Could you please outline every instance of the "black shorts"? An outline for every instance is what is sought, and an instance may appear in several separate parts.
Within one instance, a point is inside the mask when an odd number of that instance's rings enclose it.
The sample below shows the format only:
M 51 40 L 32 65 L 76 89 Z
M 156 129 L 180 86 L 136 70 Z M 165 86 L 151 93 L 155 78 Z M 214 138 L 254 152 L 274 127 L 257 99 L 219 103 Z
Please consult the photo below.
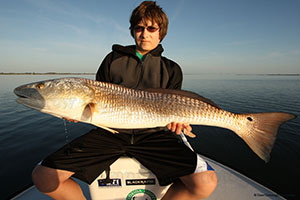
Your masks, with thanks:
M 75 173 L 73 176 L 90 184 L 106 169 L 121 156 L 125 155 L 134 157 L 136 159 L 143 165 L 155 174 L 159 181 L 160 185 L 167 185 L 171 183 L 179 177 L 194 173 L 197 163 L 197 154 L 184 144 L 185 143 L 172 132 L 163 130 L 158 132 L 139 134 L 134 135 L 126 133 L 113 134 L 105 130 L 99 128 L 92 130 L 86 134 L 74 140 L 43 160 L 42 165 L 48 167 L 70 171 Z

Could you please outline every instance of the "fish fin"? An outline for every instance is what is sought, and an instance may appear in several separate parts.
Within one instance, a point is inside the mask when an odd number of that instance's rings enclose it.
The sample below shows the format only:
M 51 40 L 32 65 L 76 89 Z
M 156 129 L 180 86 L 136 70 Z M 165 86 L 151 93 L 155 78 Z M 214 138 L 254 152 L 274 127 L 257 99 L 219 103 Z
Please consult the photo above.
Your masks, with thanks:
M 268 162 L 270 158 L 270 154 L 276 138 L 279 126 L 283 123 L 289 120 L 296 118 L 296 116 L 291 114 L 279 112 L 272 112 L 270 113 L 261 113 L 239 114 L 245 119 L 246 123 L 246 128 L 239 130 L 234 131 L 249 145 L 249 146 L 258 156 L 266 162 Z
M 170 89 L 154 88 L 156 89 L 151 88 L 149 89 L 145 89 L 145 91 L 151 92 L 155 92 L 167 94 L 173 94 L 188 97 L 200 100 L 209 104 L 217 108 L 221 108 L 218 105 L 211 100 L 201 96 L 201 95 L 198 94 L 190 91 L 182 90 Z
M 81 120 L 88 122 L 90 122 L 92 120 L 92 116 L 94 111 L 95 105 L 94 103 L 90 103 L 86 105 L 83 111 L 81 116 Z
M 120 133 L 117 131 L 102 125 L 93 123 L 95 126 L 99 127 L 108 131 L 114 134 Z
M 195 134 L 190 131 L 189 131 L 185 128 L 184 127 L 183 132 L 184 134 L 192 138 L 195 138 L 197 136 Z
M 90 103 L 86 105 L 82 113 L 81 120 L 82 120 L 86 122 L 91 122 L 93 113 L 95 108 L 95 104 L 94 103 Z M 94 123 L 91 123 L 98 127 L 102 128 L 114 134 L 116 133 L 120 133 L 118 131 L 114 130 L 102 125 Z

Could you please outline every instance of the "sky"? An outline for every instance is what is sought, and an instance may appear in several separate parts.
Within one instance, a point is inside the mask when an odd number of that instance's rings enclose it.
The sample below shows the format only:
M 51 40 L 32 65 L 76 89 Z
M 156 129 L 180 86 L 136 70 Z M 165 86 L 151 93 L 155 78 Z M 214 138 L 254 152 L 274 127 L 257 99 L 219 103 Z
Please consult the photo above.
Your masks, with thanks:
M 169 20 L 169 29 L 166 37 L 162 42 L 164 50 L 163 55 L 177 62 L 182 68 L 185 74 L 220 73 L 231 74 L 252 74 L 269 73 L 300 74 L 300 0 L 156 0 L 157 4 L 161 6 L 168 16 Z M 129 32 L 129 18 L 133 9 L 143 1 L 136 0 L 8 0 L 0 0 L 0 72 L 80 72 L 95 73 L 103 59 L 111 50 L 112 44 L 130 45 L 135 43 Z

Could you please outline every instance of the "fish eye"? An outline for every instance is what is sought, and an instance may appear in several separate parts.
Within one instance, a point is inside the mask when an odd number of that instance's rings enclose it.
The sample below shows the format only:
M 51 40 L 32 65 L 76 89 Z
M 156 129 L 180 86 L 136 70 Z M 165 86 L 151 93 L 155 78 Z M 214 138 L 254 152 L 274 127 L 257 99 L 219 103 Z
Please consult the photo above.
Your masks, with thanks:
M 42 83 L 38 83 L 38 85 L 37 83 L 35 87 L 38 89 L 42 89 L 46 86 Z
M 247 120 L 251 122 L 254 120 L 250 117 L 247 117 Z

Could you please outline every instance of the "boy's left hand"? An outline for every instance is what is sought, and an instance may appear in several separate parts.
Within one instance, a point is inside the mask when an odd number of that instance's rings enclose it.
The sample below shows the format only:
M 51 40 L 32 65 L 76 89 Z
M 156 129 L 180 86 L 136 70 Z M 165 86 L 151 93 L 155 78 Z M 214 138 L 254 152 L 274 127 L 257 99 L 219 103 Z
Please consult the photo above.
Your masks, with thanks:
M 174 132 L 178 135 L 180 135 L 181 131 L 182 132 L 185 128 L 187 132 L 191 132 L 192 131 L 192 127 L 188 124 L 179 123 L 175 122 L 173 122 L 169 124 L 168 123 L 167 128 L 173 132 Z

